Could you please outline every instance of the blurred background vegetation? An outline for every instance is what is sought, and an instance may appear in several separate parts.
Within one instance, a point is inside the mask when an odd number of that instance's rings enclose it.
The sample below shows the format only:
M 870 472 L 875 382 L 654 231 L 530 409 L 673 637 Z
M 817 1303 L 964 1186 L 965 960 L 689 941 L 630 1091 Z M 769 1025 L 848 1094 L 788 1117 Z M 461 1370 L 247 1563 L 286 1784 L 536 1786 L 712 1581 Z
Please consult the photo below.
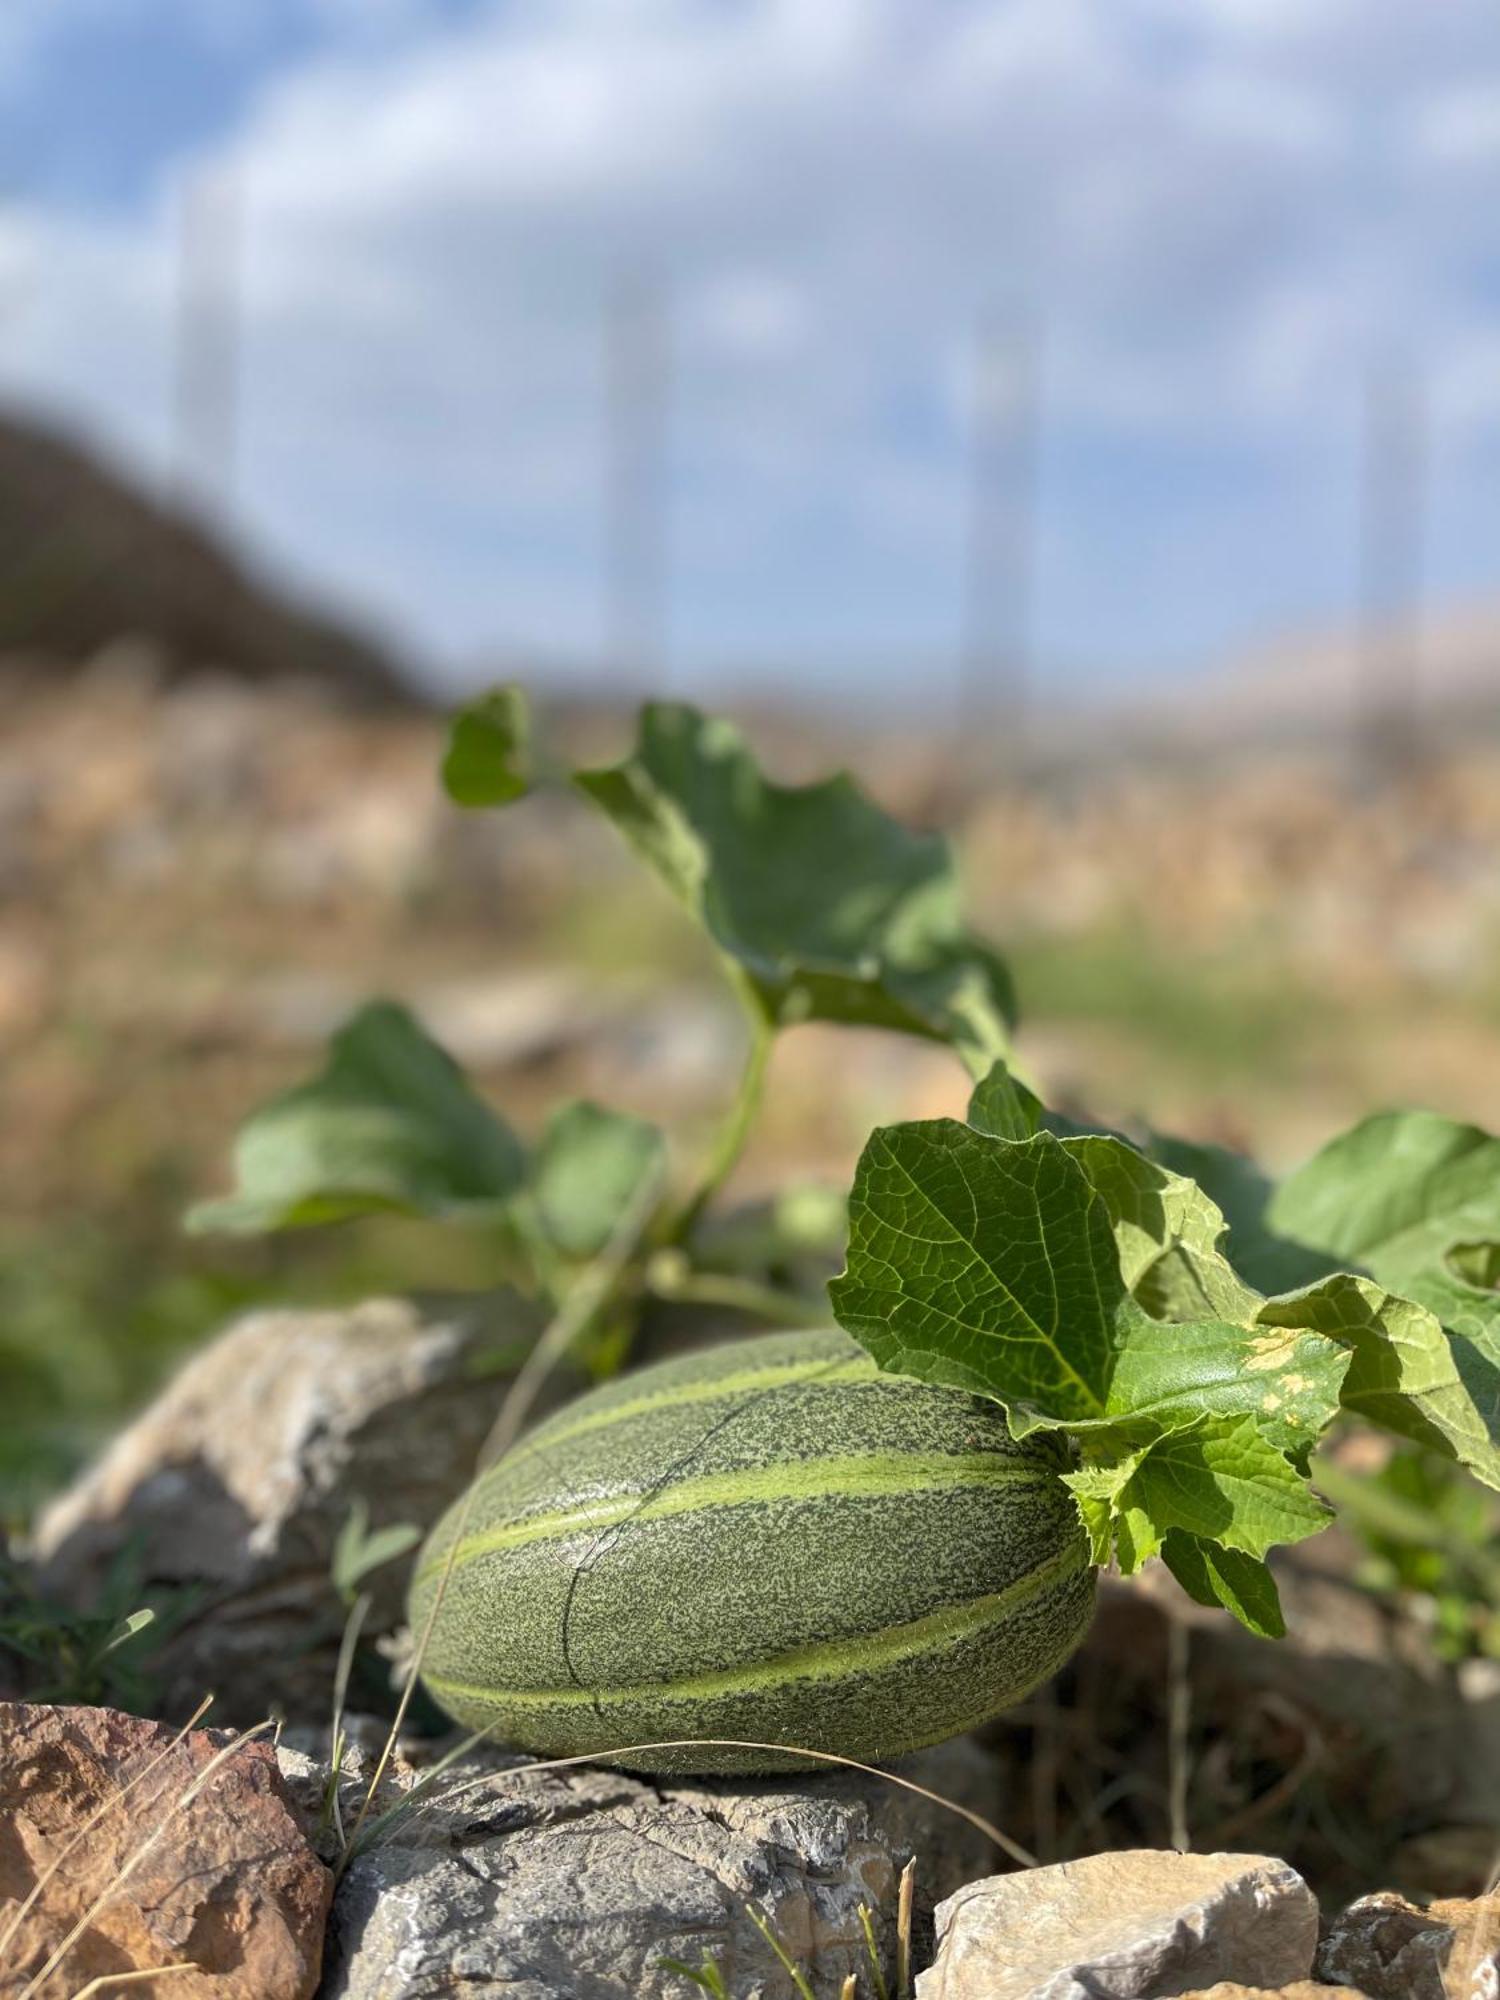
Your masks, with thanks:
M 254 1103 L 315 1066 L 328 1031 L 367 994 L 408 1002 L 525 1132 L 559 1094 L 582 1092 L 706 1133 L 734 1072 L 739 1024 L 702 944 L 588 812 L 547 793 L 504 815 L 462 816 L 439 793 L 442 718 L 421 704 L 318 680 L 179 670 L 160 640 L 115 641 L 72 660 L 13 655 L 0 757 L 0 1308 L 0 1505 L 17 1520 L 148 1394 L 177 1356 L 235 1311 L 263 1298 L 327 1302 L 391 1288 L 467 1286 L 504 1275 L 498 1245 L 391 1222 L 243 1245 L 182 1236 L 183 1208 L 224 1185 L 232 1130 Z M 807 725 L 770 713 L 748 718 L 770 768 L 794 778 L 852 761 L 885 805 L 958 837 L 974 918 L 1011 958 L 1024 1010 L 1020 1054 L 1053 1101 L 1242 1147 L 1280 1168 L 1375 1103 L 1412 1102 L 1500 1123 L 1500 744 L 1453 741 L 1371 785 L 1336 742 L 1246 755 L 1228 747 L 1132 763 L 1109 761 L 1085 734 L 1070 756 L 975 774 L 941 737 Z M 796 1174 L 843 1184 L 874 1122 L 958 1110 L 965 1081 L 950 1056 L 897 1038 L 807 1027 L 783 1038 L 764 1125 L 735 1185 L 747 1196 Z M 583 700 L 552 711 L 545 726 L 576 755 L 624 745 L 626 711 Z

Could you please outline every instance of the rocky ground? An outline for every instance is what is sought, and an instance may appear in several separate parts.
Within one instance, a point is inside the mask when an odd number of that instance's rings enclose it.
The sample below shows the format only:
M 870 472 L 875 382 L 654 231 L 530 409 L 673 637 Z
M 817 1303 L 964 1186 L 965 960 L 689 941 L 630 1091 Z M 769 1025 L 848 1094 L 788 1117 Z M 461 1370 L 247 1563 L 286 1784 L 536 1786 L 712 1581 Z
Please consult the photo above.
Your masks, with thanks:
M 962 1813 L 863 1775 L 657 1787 L 602 1771 L 543 1773 L 479 1750 L 435 1776 L 442 1719 L 420 1704 L 356 1838 L 392 1680 L 408 1553 L 351 1580 L 348 1538 L 428 1524 L 463 1482 L 532 1314 L 503 1288 L 492 1246 L 401 1232 L 246 1251 L 178 1244 L 179 1209 L 221 1182 L 227 1135 L 250 1104 L 310 1068 L 330 1027 L 372 989 L 407 998 L 525 1130 L 560 1093 L 584 1091 L 669 1121 L 692 1143 L 721 1098 L 737 1030 L 712 970 L 664 902 L 640 895 L 605 834 L 564 800 L 538 800 L 515 822 L 462 818 L 438 798 L 432 717 L 339 711 L 305 689 L 160 682 L 141 655 L 117 648 L 78 682 L 11 689 L 0 753 L 0 1519 L 26 1517 L 26 1560 L 0 1569 L 0 2000 L 76 2000 L 120 1986 L 155 1996 L 686 2000 L 707 1954 L 733 2000 L 894 1993 L 906 1957 L 922 2000 L 1278 1991 L 1402 2000 L 1496 1994 L 1500 1908 L 1486 1892 L 1500 1841 L 1500 1676 L 1487 1659 L 1446 1666 L 1409 1610 L 1355 1589 L 1349 1549 L 1326 1535 L 1281 1570 L 1291 1636 L 1271 1646 L 1188 1604 L 1161 1577 L 1106 1587 L 1091 1640 L 1055 1684 L 987 1733 L 917 1759 L 904 1774 L 998 1827 L 1041 1865 L 1019 1869 Z M 1289 1157 L 1375 1101 L 1403 1097 L 1500 1124 L 1500 754 L 1481 743 L 1377 793 L 1320 763 L 1076 774 L 967 801 L 967 854 L 977 916 L 1014 953 L 1029 1017 L 1024 1053 L 1053 1096 Z M 964 1084 L 944 1057 L 896 1039 L 788 1035 L 742 1192 L 809 1172 L 840 1180 L 873 1122 L 958 1108 Z M 867 761 L 881 797 L 919 820 L 958 814 L 940 753 L 872 742 Z M 77 1462 L 235 1304 L 303 1296 L 322 1308 L 253 1312 L 207 1346 L 75 1477 Z M 350 1602 L 368 1596 L 347 1679 L 350 1736 L 335 1775 L 329 1726 Z M 790 775 L 828 761 L 810 739 L 772 750 Z M 120 1644 L 116 1621 L 147 1604 L 156 1622 Z M 377 1281 L 401 1293 L 345 1306 Z
M 485 1310 L 375 1300 L 350 1313 L 260 1315 L 227 1330 L 38 1523 L 27 1590 L 86 1612 L 125 1549 L 138 1551 L 137 1587 L 163 1615 L 138 1641 L 142 1690 L 164 1720 L 37 1700 L 25 1654 L 0 1655 L 14 1699 L 0 1706 L 0 1995 L 67 2000 L 154 1969 L 134 1990 L 252 2000 L 635 2000 L 687 2000 L 706 1957 L 734 2000 L 782 2000 L 890 1993 L 909 1964 L 920 2000 L 1138 2000 L 1183 1993 L 1365 1994 L 1369 2000 L 1441 2000 L 1495 1992 L 1500 1900 L 1485 1893 L 1500 1838 L 1500 1692 L 1491 1676 L 1454 1673 L 1434 1660 L 1419 1630 L 1349 1588 L 1336 1545 L 1282 1576 L 1292 1634 L 1274 1646 L 1184 1602 L 1165 1578 L 1107 1587 L 1091 1639 L 1056 1685 L 990 1730 L 894 1767 L 924 1794 L 855 1772 L 786 1779 L 651 1783 L 598 1769 L 530 1772 L 525 1760 L 479 1748 L 443 1766 L 438 1717 L 418 1711 L 361 1824 L 384 1726 L 373 1714 L 350 1723 L 337 1778 L 330 1759 L 344 1533 L 356 1509 L 368 1533 L 428 1520 L 464 1481 L 491 1402 L 474 1383 L 524 1324 L 523 1308 L 500 1299 Z M 388 1710 L 406 1552 L 373 1573 L 349 1705 Z M 996 1849 L 982 1821 L 1038 1857 L 1031 1869 Z M 179 1734 L 209 1691 L 214 1710 Z

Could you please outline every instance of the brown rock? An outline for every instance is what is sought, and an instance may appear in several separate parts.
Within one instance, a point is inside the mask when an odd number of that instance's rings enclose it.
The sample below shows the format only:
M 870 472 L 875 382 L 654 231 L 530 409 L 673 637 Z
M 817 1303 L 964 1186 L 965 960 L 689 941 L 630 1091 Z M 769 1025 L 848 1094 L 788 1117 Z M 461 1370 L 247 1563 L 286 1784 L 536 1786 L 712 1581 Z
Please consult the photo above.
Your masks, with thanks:
M 81 1934 L 37 1989 L 38 2000 L 65 2000 L 98 1978 L 183 1964 L 196 1968 L 131 1988 L 151 2000 L 309 2000 L 317 1987 L 332 1878 L 304 1839 L 271 1746 L 263 1740 L 241 1745 L 215 1767 L 214 1759 L 233 1740 L 227 1731 L 196 1730 L 174 1743 L 171 1729 L 106 1709 L 11 1704 L 0 1708 L 0 1997 L 13 2000 L 44 1968 L 82 1918 Z
M 35 1535 L 41 1582 L 51 1597 L 80 1607 L 95 1603 L 110 1569 L 128 1548 L 140 1551 L 142 1592 L 188 1593 L 192 1608 L 153 1659 L 163 1714 L 187 1715 L 208 1692 L 216 1695 L 215 1717 L 248 1727 L 278 1708 L 293 1720 L 323 1718 L 345 1613 L 330 1577 L 336 1537 L 358 1502 L 374 1528 L 404 1522 L 425 1529 L 468 1481 L 501 1392 L 474 1379 L 488 1359 L 535 1329 L 531 1308 L 507 1296 L 430 1305 L 380 1298 L 348 1310 L 260 1312 L 244 1318 L 196 1356 L 97 1464 L 44 1513 Z M 391 1629 L 400 1619 L 410 1555 L 375 1572 L 368 1637 Z
M 1389 1890 L 1361 1898 L 1330 1921 L 1319 1944 L 1315 1968 L 1321 1978 L 1353 1983 L 1373 2000 L 1447 2000 L 1500 1991 L 1500 1896 L 1435 1902 L 1421 1909 Z

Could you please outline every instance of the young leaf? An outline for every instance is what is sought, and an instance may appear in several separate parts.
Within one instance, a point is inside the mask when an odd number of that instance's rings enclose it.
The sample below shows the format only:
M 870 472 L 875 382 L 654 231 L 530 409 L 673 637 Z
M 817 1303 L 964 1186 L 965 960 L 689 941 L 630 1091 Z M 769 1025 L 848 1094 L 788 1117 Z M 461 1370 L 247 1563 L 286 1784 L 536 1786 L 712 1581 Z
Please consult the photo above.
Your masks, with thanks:
M 649 1122 L 580 1100 L 560 1107 L 551 1116 L 533 1160 L 532 1191 L 537 1221 L 552 1245 L 569 1258 L 592 1258 L 607 1244 L 645 1179 L 661 1173 L 666 1145 L 661 1131 Z
M 363 1008 L 332 1040 L 329 1062 L 320 1075 L 263 1105 L 242 1127 L 235 1146 L 236 1193 L 200 1206 L 189 1216 L 189 1228 L 248 1234 L 321 1223 L 384 1210 L 441 1218 L 507 1201 L 520 1187 L 525 1164 L 519 1142 L 470 1088 L 459 1068 L 403 1007 L 383 1001 Z
M 1173 1528 L 1164 1538 L 1161 1552 L 1164 1562 L 1187 1594 L 1205 1607 L 1224 1607 L 1259 1637 L 1282 1638 L 1287 1633 L 1274 1576 L 1263 1561 Z
M 459 712 L 452 721 L 442 772 L 443 787 L 454 802 L 466 808 L 504 807 L 524 796 L 530 788 L 530 717 L 527 699 L 520 688 L 508 685 L 488 692 Z
M 330 1573 L 336 1590 L 346 1602 L 352 1602 L 363 1580 L 380 1567 L 412 1549 L 422 1538 L 422 1530 L 413 1523 L 394 1523 L 372 1531 L 369 1525 L 368 1509 L 363 1499 L 355 1499 L 335 1540 Z
M 847 774 L 806 786 L 782 787 L 765 779 L 736 728 L 685 706 L 657 704 L 643 710 L 636 747 L 620 765 L 576 773 L 576 782 L 706 929 L 771 1024 L 818 1019 L 884 1027 L 952 1043 L 977 1070 L 1005 1047 L 1014 1006 L 1010 979 L 998 957 L 964 928 L 953 860 L 943 839 L 907 830 L 863 795 Z
M 973 1129 L 992 1137 L 1013 1140 L 1027 1139 L 1041 1128 L 1043 1110 L 1040 1101 L 1027 1087 L 1016 1079 L 1003 1061 L 996 1061 L 975 1086 L 968 1104 L 965 1121 Z
M 1108 1498 L 1115 1523 L 1122 1568 L 1128 1571 L 1161 1550 L 1165 1536 L 1176 1531 L 1262 1561 L 1272 1546 L 1297 1541 L 1323 1529 L 1331 1512 L 1310 1490 L 1304 1479 L 1262 1433 L 1252 1417 L 1206 1420 L 1163 1434 L 1102 1474 L 1091 1468 L 1063 1475 L 1066 1482 L 1096 1499 Z
M 102 1658 L 128 1644 L 156 1622 L 157 1614 L 153 1608 L 146 1607 L 138 1609 L 128 1614 L 118 1622 L 106 1637 L 99 1649 L 99 1657 Z

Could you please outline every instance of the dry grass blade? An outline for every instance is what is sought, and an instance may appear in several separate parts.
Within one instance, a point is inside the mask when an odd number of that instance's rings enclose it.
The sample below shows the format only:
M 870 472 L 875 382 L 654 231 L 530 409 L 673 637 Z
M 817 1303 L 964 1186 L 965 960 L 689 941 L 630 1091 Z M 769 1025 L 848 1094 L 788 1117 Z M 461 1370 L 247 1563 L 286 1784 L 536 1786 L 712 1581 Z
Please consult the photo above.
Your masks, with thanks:
M 216 1772 L 245 1745 L 274 1726 L 269 1720 L 239 1734 L 219 1750 L 199 1774 L 179 1793 L 158 1825 L 141 1843 L 116 1873 L 109 1886 L 89 1906 L 39 1970 L 15 1996 L 15 2000 L 34 2000 L 44 1984 L 62 1963 L 79 1939 L 157 1845 L 178 1814 L 196 1798 Z
M 901 1875 L 898 1896 L 897 1927 L 896 1988 L 897 2000 L 910 2000 L 911 1986 L 912 1933 L 916 1859 L 914 1855 L 907 1863 Z
M 1260 1696 L 1259 1706 L 1264 1712 L 1301 1731 L 1303 1748 L 1295 1764 L 1286 1770 L 1269 1788 L 1217 1823 L 1213 1831 L 1214 1847 L 1224 1847 L 1276 1812 L 1299 1792 L 1304 1784 L 1325 1760 L 1324 1739 L 1308 1716 L 1272 1691 Z
M 476 1789 L 507 1778 L 528 1776 L 667 1750 L 694 1750 L 706 1747 L 749 1750 L 794 1756 L 867 1774 L 912 1793 L 969 1822 L 1023 1869 L 1040 1866 L 1036 1857 L 982 1815 L 932 1789 L 900 1775 L 848 1757 L 803 1746 L 742 1739 L 693 1738 L 623 1745 L 605 1752 L 598 1751 L 534 1762 L 501 1772 L 490 1772 L 462 1783 L 439 1801 L 446 1805 Z
M 1168 1754 L 1169 1844 L 1179 1852 L 1190 1852 L 1192 1844 L 1187 1814 L 1190 1774 L 1190 1724 L 1191 1720 L 1190 1633 L 1186 1620 L 1176 1616 L 1168 1618 Z
M 156 1771 L 199 1723 L 212 1705 L 213 1697 L 207 1695 L 186 1723 L 142 1769 L 95 1809 L 40 1874 L 25 1899 L 19 1903 L 0 1933 L 0 1963 L 29 1914 L 52 1880 L 93 1829 Z
M 151 1980 L 170 1977 L 180 1973 L 201 1971 L 199 1967 L 185 1961 L 157 1968 L 149 1968 L 121 1973 L 100 1975 L 72 1995 L 70 2000 L 92 2000 L 94 1996 Z
M 378 1841 L 383 1830 L 427 1801 L 438 1781 L 446 1770 L 488 1738 L 490 1731 L 484 1730 L 468 1735 L 438 1758 L 412 1787 L 382 1811 L 367 1819 L 357 1839 L 351 1836 L 345 1852 L 345 1865 Z
M 857 2000 L 857 1989 L 855 1975 L 851 1973 L 845 1977 L 840 1990 L 840 2000 Z
M 520 1368 L 478 1458 L 481 1468 L 503 1455 L 519 1434 L 547 1378 L 588 1326 L 637 1250 L 642 1235 L 657 1205 L 661 1183 L 660 1172 L 646 1176 L 601 1253 L 581 1272 L 559 1310 Z M 471 1483 L 449 1543 L 447 1557 L 404 1681 L 396 1712 L 335 1873 L 341 1875 L 353 1853 L 354 1844 L 370 1812 L 396 1746 L 447 1591 L 477 1492 Z
M 350 1609 L 342 1637 L 334 1678 L 329 1747 L 330 1785 L 327 1797 L 327 1811 L 341 1849 L 344 1844 L 341 1804 L 339 1796 L 345 1750 L 345 1734 L 343 1724 L 348 1688 L 359 1637 L 373 1600 L 368 1592 L 361 1592 Z

